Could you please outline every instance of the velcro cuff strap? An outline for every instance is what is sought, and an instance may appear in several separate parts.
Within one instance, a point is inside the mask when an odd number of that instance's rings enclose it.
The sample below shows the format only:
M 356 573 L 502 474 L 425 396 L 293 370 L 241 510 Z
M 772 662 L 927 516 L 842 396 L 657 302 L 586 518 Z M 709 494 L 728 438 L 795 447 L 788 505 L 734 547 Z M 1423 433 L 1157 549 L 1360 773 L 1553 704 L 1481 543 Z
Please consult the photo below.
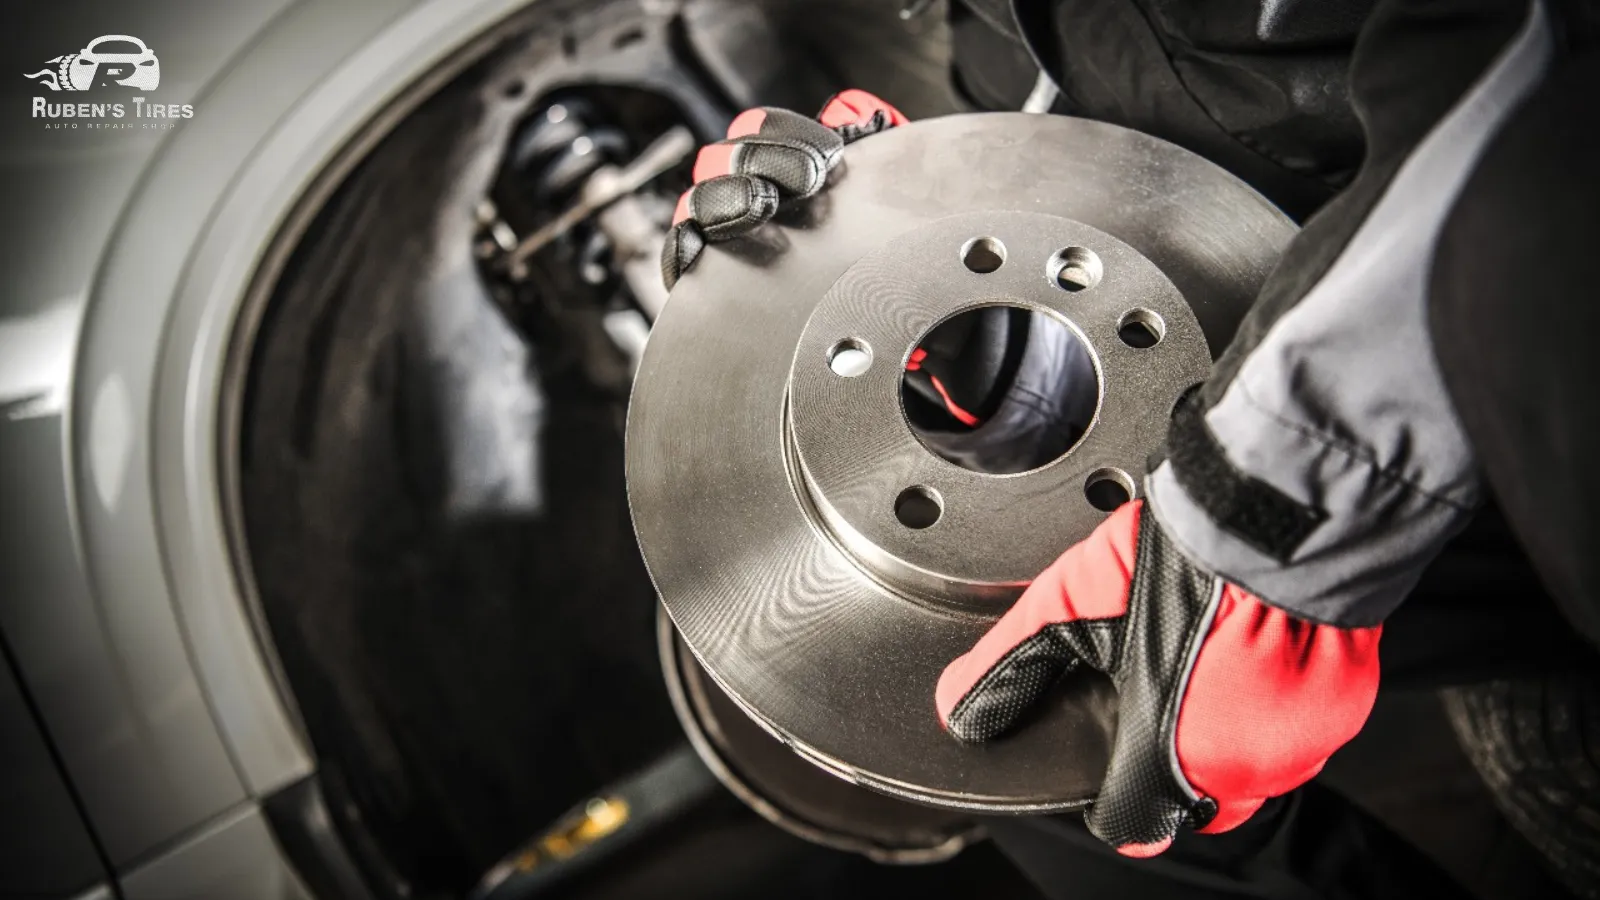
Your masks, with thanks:
M 1277 562 L 1287 564 L 1306 539 L 1328 517 L 1326 512 L 1293 499 L 1269 484 L 1236 469 L 1205 420 L 1198 389 L 1191 389 L 1176 404 L 1169 429 L 1167 451 L 1177 483 L 1216 525 Z

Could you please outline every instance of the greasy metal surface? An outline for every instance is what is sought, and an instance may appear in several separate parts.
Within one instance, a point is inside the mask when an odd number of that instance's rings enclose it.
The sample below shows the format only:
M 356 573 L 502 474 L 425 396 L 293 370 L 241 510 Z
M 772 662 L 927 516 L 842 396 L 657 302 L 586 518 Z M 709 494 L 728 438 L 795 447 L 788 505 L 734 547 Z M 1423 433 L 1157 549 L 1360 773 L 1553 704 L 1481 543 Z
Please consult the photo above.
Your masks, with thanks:
M 851 145 L 829 191 L 746 240 L 709 249 L 678 287 L 654 329 L 635 389 L 628 430 L 629 496 L 644 556 L 674 622 L 707 671 L 740 707 L 819 765 L 870 787 L 934 805 L 1013 812 L 1075 808 L 1090 800 L 1102 776 L 1115 714 L 1115 695 L 1097 675 L 1075 675 L 1053 694 L 1031 726 L 987 746 L 960 745 L 941 732 L 932 695 L 941 667 L 971 645 L 1025 580 L 1090 529 L 1099 516 L 1084 513 L 1078 473 L 1109 464 L 1138 476 L 1176 394 L 1206 371 L 1196 324 L 1211 352 L 1224 345 L 1294 228 L 1282 214 L 1229 175 L 1180 149 L 1121 128 L 1059 117 L 986 113 L 927 120 Z M 1073 324 L 1092 347 L 1102 369 L 1102 413 L 1083 442 L 1058 463 L 1013 477 L 966 474 L 919 447 L 891 397 L 899 367 L 927 326 L 965 307 L 998 300 L 1047 307 Z M 896 464 L 954 484 L 942 522 L 912 537 L 888 530 L 884 509 L 907 480 Z M 831 342 L 854 335 L 846 327 L 879 329 L 861 396 L 845 395 L 824 363 Z M 1106 262 L 1101 284 L 1056 298 L 1045 276 L 1049 253 L 1082 245 Z M 1168 335 L 1155 347 L 1138 352 L 1116 341 L 1114 321 L 1136 306 L 1160 312 Z M 960 242 L 993 235 L 1009 244 L 1004 265 L 988 276 L 961 269 Z M 829 463 L 845 447 L 855 457 Z M 1186 318 L 1173 289 L 1194 313 Z
M 694 137 L 687 127 L 676 126 L 650 144 L 632 161 L 612 177 L 597 182 L 591 178 L 579 200 L 537 231 L 524 238 L 508 255 L 507 261 L 514 278 L 525 272 L 524 262 L 552 241 L 570 231 L 575 226 L 617 200 L 636 191 L 645 184 L 679 163 L 695 149 Z
M 963 812 L 930 808 L 861 788 L 819 769 L 794 752 L 746 714 L 708 678 L 663 611 L 658 616 L 659 651 L 674 709 L 697 754 L 723 785 L 764 818 L 791 833 L 815 843 L 862 854 L 880 863 L 925 864 L 950 858 L 982 835 L 975 819 Z

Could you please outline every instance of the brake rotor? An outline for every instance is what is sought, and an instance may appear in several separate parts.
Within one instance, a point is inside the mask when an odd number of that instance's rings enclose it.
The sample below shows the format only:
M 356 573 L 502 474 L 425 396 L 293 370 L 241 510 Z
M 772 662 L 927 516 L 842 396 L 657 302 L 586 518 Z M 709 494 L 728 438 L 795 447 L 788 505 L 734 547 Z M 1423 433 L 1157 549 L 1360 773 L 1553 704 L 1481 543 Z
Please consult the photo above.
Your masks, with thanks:
M 933 692 L 942 667 L 969 648 L 1033 577 L 1107 515 L 1090 500 L 1096 486 L 1111 484 L 1136 497 L 1148 456 L 1160 446 L 1171 406 L 1183 391 L 1206 377 L 1295 228 L 1278 210 L 1228 173 L 1174 145 L 1115 126 L 1061 117 L 998 113 L 953 116 L 904 125 L 849 146 L 829 188 L 746 239 L 709 247 L 675 289 L 652 333 L 635 385 L 627 431 L 627 475 L 635 527 L 649 571 L 682 638 L 722 690 L 757 722 L 809 760 L 860 785 L 930 805 L 995 813 L 1077 809 L 1092 799 L 1106 767 L 1117 703 L 1108 682 L 1090 672 L 1071 675 L 1018 733 L 984 745 L 959 744 L 940 729 Z M 912 352 L 933 327 L 964 310 L 1004 303 L 1047 313 L 1070 326 L 1091 352 L 1099 383 L 1098 408 L 1082 440 L 1055 462 L 1014 476 L 972 472 L 934 455 L 912 432 L 902 407 L 900 380 Z M 1125 342 L 1130 323 L 1156 341 Z
M 805 840 L 892 864 L 925 864 L 947 860 L 983 835 L 973 815 L 964 811 L 932 808 L 862 788 L 810 764 L 750 718 L 707 676 L 663 612 L 658 618 L 658 647 L 673 709 L 698 755 L 723 785 L 769 822 Z

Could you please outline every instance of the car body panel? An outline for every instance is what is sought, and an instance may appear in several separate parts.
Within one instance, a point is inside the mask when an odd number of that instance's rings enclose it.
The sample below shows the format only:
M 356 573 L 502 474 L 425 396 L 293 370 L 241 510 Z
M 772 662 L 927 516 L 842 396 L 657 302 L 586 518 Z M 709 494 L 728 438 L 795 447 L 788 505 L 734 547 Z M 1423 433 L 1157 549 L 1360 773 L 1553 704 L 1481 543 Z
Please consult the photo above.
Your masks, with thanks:
M 93 839 L 34 716 L 29 700 L 14 677 L 14 664 L 5 649 L 0 646 L 0 833 L 7 836 L 0 844 L 0 886 L 10 895 L 65 896 L 103 883 L 108 878 Z
M 126 900 L 315 900 L 297 875 L 279 854 L 265 818 L 257 808 L 246 808 L 210 823 L 158 857 L 121 877 L 121 897 Z
M 266 793 L 308 772 L 311 762 L 271 679 L 225 553 L 215 480 L 206 476 L 215 467 L 214 431 L 190 420 L 215 406 L 217 390 L 196 392 L 182 382 L 157 389 L 159 357 L 168 352 L 187 355 L 186 339 L 166 332 L 174 313 L 169 305 L 195 247 L 211 223 L 215 208 L 290 108 L 400 11 L 394 4 L 301 3 L 283 12 L 192 102 L 198 113 L 176 130 L 144 177 L 104 258 L 81 336 L 74 391 L 72 451 L 85 556 L 104 606 L 125 610 L 142 625 L 163 614 L 188 638 L 187 664 L 197 671 L 241 784 L 237 800 Z M 116 428 L 141 415 L 143 440 L 122 440 Z M 235 294 L 214 299 L 227 306 L 238 301 Z M 150 298 L 163 298 L 162 307 L 153 311 Z M 108 462 L 109 447 L 123 452 Z M 200 546 L 209 534 L 216 546 Z M 111 410 L 120 402 L 130 413 Z
M 17 185 L 7 241 L 0 241 L 10 289 L 0 305 L 0 489 L 9 522 L 27 524 L 0 537 L 0 559 L 10 583 L 0 597 L 0 630 L 15 652 L 17 668 L 111 865 L 124 877 L 124 896 L 164 896 L 162 861 L 180 852 L 197 861 L 213 848 L 247 848 L 279 858 L 256 802 L 315 768 L 233 565 L 221 498 L 218 407 L 235 317 L 265 248 L 333 158 L 403 91 L 528 0 L 306 2 L 290 4 L 156 3 L 119 17 L 116 26 L 160 48 L 165 78 L 152 102 L 191 104 L 194 116 L 159 134 L 46 134 L 28 118 L 0 123 L 0 165 Z M 80 46 L 98 11 L 68 3 L 46 12 L 21 59 L 55 46 Z M 5 87 L 3 109 L 22 110 L 39 87 L 20 78 Z M 218 837 L 249 831 L 267 840 Z

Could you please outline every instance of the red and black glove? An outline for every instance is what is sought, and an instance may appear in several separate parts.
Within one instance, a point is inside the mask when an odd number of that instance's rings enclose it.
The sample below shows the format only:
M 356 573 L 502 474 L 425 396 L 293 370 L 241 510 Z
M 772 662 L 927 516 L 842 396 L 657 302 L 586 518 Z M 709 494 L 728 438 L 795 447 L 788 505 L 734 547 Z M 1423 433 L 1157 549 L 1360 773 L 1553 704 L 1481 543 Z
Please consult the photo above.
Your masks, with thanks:
M 810 197 L 822 189 L 848 143 L 907 122 L 906 117 L 887 102 L 867 92 L 851 88 L 828 99 L 816 120 L 776 107 L 743 111 L 729 126 L 726 139 L 700 149 L 693 172 L 694 186 L 680 197 L 661 260 L 663 281 L 670 290 L 708 244 L 742 236 L 770 219 L 784 199 Z M 919 348 L 908 365 L 908 384 L 959 425 L 973 428 L 997 405 L 1010 381 L 1004 366 L 1016 367 L 1007 352 L 1027 330 L 1009 321 L 1003 308 L 985 311 L 981 321 L 959 334 L 944 333 L 943 340 Z
M 1119 710 L 1112 756 L 1098 797 L 1085 816 L 1091 832 L 1128 856 L 1151 856 L 1164 850 L 1182 825 L 1210 834 L 1234 828 L 1251 816 L 1268 798 L 1286 793 L 1316 776 L 1330 755 L 1358 732 L 1369 714 L 1377 689 L 1380 627 L 1345 629 L 1302 621 L 1194 565 L 1181 553 L 1140 500 L 1119 507 L 1088 538 L 1071 548 L 1034 581 L 1014 607 L 970 651 L 947 666 L 936 688 L 937 711 L 950 734 L 965 741 L 986 741 L 1010 729 L 1062 674 L 1082 664 L 1109 674 L 1119 694 Z
M 778 108 L 755 108 L 742 113 L 728 126 L 727 139 L 701 148 L 693 172 L 694 185 L 681 196 L 663 251 L 661 265 L 663 282 L 670 289 L 708 244 L 742 236 L 770 219 L 782 201 L 812 196 L 822 189 L 848 143 L 907 121 L 900 112 L 876 96 L 860 90 L 848 90 L 831 97 L 816 120 Z

